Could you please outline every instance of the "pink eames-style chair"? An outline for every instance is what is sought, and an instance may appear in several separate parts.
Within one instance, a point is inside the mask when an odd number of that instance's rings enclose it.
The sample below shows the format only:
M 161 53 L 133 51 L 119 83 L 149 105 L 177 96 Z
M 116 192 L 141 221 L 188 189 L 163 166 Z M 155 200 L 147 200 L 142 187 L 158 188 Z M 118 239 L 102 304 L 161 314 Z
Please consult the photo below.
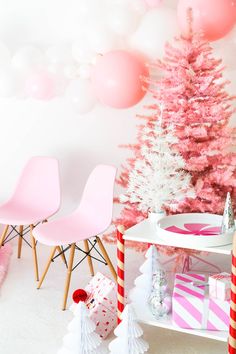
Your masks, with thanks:
M 110 271 L 115 280 L 117 277 L 116 272 L 101 240 L 98 235 L 104 232 L 109 226 L 112 220 L 113 198 L 113 193 L 116 171 L 115 167 L 108 165 L 97 165 L 91 173 L 88 179 L 79 205 L 75 211 L 69 215 L 38 226 L 34 230 L 34 235 L 35 239 L 44 244 L 49 246 L 53 246 L 52 251 L 44 272 L 38 284 L 38 289 L 40 288 L 48 271 L 50 265 L 59 254 L 55 256 L 56 251 L 60 246 L 64 253 L 70 249 L 70 253 L 67 267 L 67 275 L 66 280 L 62 310 L 66 309 L 68 295 L 72 271 L 87 257 L 89 267 L 92 277 L 94 274 L 92 259 L 99 260 L 91 254 L 92 250 L 102 257 L 102 262 L 109 266 Z M 83 254 L 83 258 L 78 264 L 73 266 L 75 252 L 77 249 Z M 83 241 L 84 249 L 82 250 L 76 243 Z M 95 248 L 96 244 L 100 248 L 100 252 Z
M 5 225 L 0 241 L 0 247 L 13 238 L 19 235 L 18 242 L 18 258 L 21 257 L 22 242 L 23 240 L 32 247 L 36 280 L 39 281 L 37 256 L 36 247 L 36 243 L 32 233 L 33 228 L 39 223 L 46 221 L 51 216 L 57 212 L 60 206 L 60 192 L 59 171 L 58 162 L 56 159 L 48 157 L 32 157 L 27 163 L 23 170 L 12 195 L 9 200 L 0 206 L 0 223 Z M 31 239 L 31 245 L 23 236 L 30 231 Z M 13 231 L 17 232 L 13 237 L 10 237 Z M 8 234 L 9 226 L 11 230 Z M 19 226 L 19 232 L 17 229 Z

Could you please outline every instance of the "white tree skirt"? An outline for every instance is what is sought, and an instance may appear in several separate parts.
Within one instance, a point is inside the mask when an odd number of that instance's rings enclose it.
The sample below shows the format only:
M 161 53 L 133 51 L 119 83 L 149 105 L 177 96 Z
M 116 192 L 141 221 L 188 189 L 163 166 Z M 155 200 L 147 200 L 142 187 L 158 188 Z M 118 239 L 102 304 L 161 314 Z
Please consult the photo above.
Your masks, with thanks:
M 16 247 L 14 244 L 14 250 L 9 271 L 0 293 L 0 354 L 56 354 L 62 343 L 62 339 L 67 331 L 67 325 L 73 316 L 70 311 L 61 311 L 62 298 L 64 289 L 65 269 L 60 257 L 52 264 L 50 269 L 41 289 L 37 291 L 34 279 L 33 264 L 31 253 L 31 249 L 27 246 L 23 244 L 22 257 L 19 261 L 16 257 Z M 144 337 L 150 344 L 150 349 L 149 354 L 222 354 L 227 353 L 227 348 L 226 344 L 214 341 L 148 326 L 142 325 L 145 334 Z M 73 273 L 72 278 L 71 289 L 68 303 L 71 304 L 71 292 L 77 288 L 82 288 L 86 285 L 90 278 L 87 262 L 83 262 Z M 141 255 L 129 250 L 127 253 L 127 276 L 126 280 L 129 288 L 132 286 L 134 278 L 138 275 L 138 268 L 144 259 Z M 40 272 L 41 273 L 51 249 L 40 245 L 38 249 Z M 228 271 L 229 260 L 223 256 L 221 257 L 217 256 L 217 264 L 221 260 L 222 264 L 227 264 L 222 268 Z M 95 265 L 95 270 L 100 271 L 108 275 L 109 273 L 108 268 L 99 263 Z M 114 246 L 106 246 L 114 262 L 116 250 Z M 110 335 L 107 340 L 107 344 L 114 336 Z

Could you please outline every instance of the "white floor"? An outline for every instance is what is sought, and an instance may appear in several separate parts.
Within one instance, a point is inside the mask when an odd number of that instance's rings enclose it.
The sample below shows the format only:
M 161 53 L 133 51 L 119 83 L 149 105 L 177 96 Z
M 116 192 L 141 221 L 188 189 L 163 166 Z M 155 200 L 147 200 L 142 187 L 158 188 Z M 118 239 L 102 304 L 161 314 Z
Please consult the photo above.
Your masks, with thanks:
M 0 354 L 56 354 L 62 343 L 62 339 L 66 332 L 66 327 L 72 316 L 70 311 L 60 311 L 64 284 L 65 269 L 60 259 L 57 259 L 55 263 L 51 267 L 41 290 L 37 290 L 34 280 L 33 266 L 30 248 L 24 244 L 22 257 L 19 261 L 16 257 L 16 248 L 14 244 L 14 250 L 8 275 L 0 294 Z M 175 332 L 142 325 L 145 339 L 150 343 L 150 349 L 149 354 L 220 354 L 227 353 L 227 349 L 226 344 L 189 335 L 185 335 Z M 132 284 L 134 279 L 138 274 L 138 268 L 143 259 L 142 255 L 128 249 L 126 256 L 127 261 L 126 266 L 126 281 L 129 288 Z M 90 279 L 86 261 L 73 272 L 71 287 L 71 292 L 77 288 L 83 288 Z M 49 253 L 49 248 L 40 245 L 38 250 L 40 266 L 41 272 Z M 224 270 L 228 270 L 229 263 L 226 258 L 218 256 L 217 262 L 223 264 Z M 97 264 L 96 269 L 108 275 L 109 273 L 107 268 L 101 264 Z M 112 258 L 115 262 L 115 246 L 106 246 Z M 107 341 L 108 343 L 112 338 L 112 334 Z

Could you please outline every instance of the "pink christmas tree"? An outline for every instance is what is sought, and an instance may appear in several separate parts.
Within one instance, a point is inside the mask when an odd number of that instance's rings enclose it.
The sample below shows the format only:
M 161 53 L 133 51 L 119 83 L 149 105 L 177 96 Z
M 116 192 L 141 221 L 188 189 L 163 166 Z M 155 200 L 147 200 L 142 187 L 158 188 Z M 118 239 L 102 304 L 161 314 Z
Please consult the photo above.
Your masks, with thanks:
M 130 173 L 133 169 L 136 160 L 141 158 L 141 148 L 146 140 L 142 138 L 146 135 L 145 128 L 153 128 L 160 116 L 160 107 L 164 107 L 162 114 L 162 126 L 166 128 L 173 125 L 173 133 L 180 140 L 174 147 L 182 156 L 186 163 L 184 170 L 191 174 L 191 181 L 197 195 L 193 198 L 186 198 L 177 204 L 174 209 L 170 206 L 166 208 L 169 213 L 200 212 L 206 212 L 222 214 L 227 193 L 231 192 L 232 200 L 236 200 L 236 153 L 232 152 L 235 145 L 235 129 L 229 127 L 229 123 L 234 111 L 232 104 L 234 98 L 227 93 L 226 87 L 229 82 L 223 79 L 224 68 L 221 60 L 214 58 L 212 49 L 209 43 L 203 39 L 201 35 L 190 32 L 189 37 L 176 39 L 175 46 L 167 43 L 163 61 L 158 60 L 150 65 L 153 71 L 161 72 L 162 77 L 159 81 L 154 74 L 150 79 L 144 79 L 149 85 L 148 91 L 152 95 L 153 103 L 147 107 L 148 113 L 142 116 L 144 123 L 138 126 L 136 143 L 126 146 L 133 152 L 133 156 L 127 160 L 118 179 L 118 184 L 127 189 Z M 146 216 L 146 212 L 140 212 L 135 204 L 125 201 L 123 209 L 119 218 L 115 220 L 115 224 L 122 224 L 126 227 L 132 226 Z M 235 212 L 236 207 L 234 202 Z
M 236 98 L 229 95 L 225 89 L 228 82 L 223 79 L 223 69 L 222 62 L 213 57 L 213 51 L 209 43 L 203 40 L 201 36 L 196 34 L 192 34 L 187 38 L 182 38 L 178 40 L 179 47 L 174 47 L 168 43 L 166 47 L 164 61 L 158 61 L 153 64 L 154 68 L 162 71 L 164 75 L 159 83 L 151 80 L 151 91 L 156 102 L 150 109 L 154 113 L 158 108 L 157 102 L 165 102 L 165 108 L 162 117 L 164 126 L 174 125 L 175 134 L 180 142 L 176 147 L 186 162 L 185 170 L 191 174 L 196 196 L 195 198 L 186 198 L 178 204 L 175 210 L 168 210 L 175 213 L 192 212 L 206 212 L 222 214 L 227 193 L 230 192 L 234 201 L 236 196 L 236 154 L 232 151 L 235 144 L 235 130 L 228 126 L 234 110 L 231 102 Z

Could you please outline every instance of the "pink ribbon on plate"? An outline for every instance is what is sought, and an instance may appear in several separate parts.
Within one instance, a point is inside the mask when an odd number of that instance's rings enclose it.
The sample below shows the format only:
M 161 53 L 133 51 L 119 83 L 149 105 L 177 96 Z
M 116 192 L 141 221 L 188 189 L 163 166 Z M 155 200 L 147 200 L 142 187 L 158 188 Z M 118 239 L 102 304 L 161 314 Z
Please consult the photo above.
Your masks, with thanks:
M 165 230 L 170 231 L 176 233 L 188 235 L 199 235 L 210 236 L 219 235 L 220 233 L 220 227 L 213 227 L 209 225 L 211 224 L 193 223 L 188 223 L 183 225 L 185 229 L 181 229 L 181 228 L 174 225 L 166 228 Z

